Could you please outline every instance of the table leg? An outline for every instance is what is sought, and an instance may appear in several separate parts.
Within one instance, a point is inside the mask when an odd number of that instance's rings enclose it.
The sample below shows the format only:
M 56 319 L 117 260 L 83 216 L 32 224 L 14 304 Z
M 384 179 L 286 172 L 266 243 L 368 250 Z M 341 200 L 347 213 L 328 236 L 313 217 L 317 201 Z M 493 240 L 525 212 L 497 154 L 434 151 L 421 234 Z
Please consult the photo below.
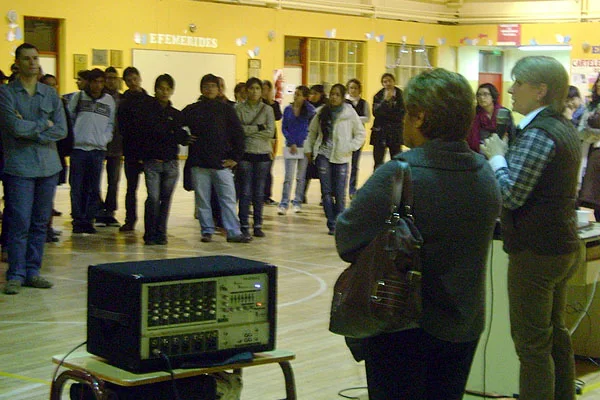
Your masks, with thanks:
M 278 363 L 282 370 L 284 376 L 286 392 L 286 400 L 296 400 L 296 392 L 294 376 L 291 366 L 290 361 L 283 361 Z
M 104 393 L 104 381 L 101 380 L 86 372 L 77 370 L 66 370 L 59 375 L 51 384 L 51 393 L 50 400 L 60 400 L 64 385 L 69 380 L 73 380 L 88 385 L 91 389 L 96 399 L 97 400 L 102 400 L 105 398 Z

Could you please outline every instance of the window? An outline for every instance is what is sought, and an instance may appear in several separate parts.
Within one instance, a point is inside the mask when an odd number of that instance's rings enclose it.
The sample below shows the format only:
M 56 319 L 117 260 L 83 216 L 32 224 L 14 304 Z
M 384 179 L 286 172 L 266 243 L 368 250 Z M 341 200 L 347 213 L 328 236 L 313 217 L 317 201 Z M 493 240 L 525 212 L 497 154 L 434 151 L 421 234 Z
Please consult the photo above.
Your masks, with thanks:
M 332 40 L 330 39 L 308 39 L 308 85 L 323 84 L 327 92 L 333 84 L 340 83 L 345 84 L 349 79 L 356 78 L 363 81 L 364 67 L 364 43 L 360 42 Z
M 410 79 L 412 77 L 417 75 L 423 71 L 431 68 L 431 61 L 433 58 L 434 48 L 420 45 L 396 44 L 388 44 L 386 51 L 386 72 L 393 74 L 396 79 L 397 87 L 404 88 Z

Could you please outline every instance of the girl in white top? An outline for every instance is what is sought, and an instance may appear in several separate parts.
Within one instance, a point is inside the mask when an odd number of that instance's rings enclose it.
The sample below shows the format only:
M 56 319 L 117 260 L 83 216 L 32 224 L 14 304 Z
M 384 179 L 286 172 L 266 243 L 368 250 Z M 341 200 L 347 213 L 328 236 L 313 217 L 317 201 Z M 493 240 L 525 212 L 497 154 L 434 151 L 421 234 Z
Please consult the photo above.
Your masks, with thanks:
M 346 87 L 341 84 L 334 84 L 330 92 L 329 103 L 319 109 L 317 114 L 310 124 L 308 137 L 304 145 L 304 149 L 309 161 L 316 164 L 321 185 L 322 202 L 327 219 L 327 225 L 330 236 L 335 233 L 335 219 L 345 208 L 346 185 L 348 174 L 349 163 L 352 158 L 352 153 L 361 147 L 365 139 L 365 129 L 359 117 L 350 104 L 345 103 Z

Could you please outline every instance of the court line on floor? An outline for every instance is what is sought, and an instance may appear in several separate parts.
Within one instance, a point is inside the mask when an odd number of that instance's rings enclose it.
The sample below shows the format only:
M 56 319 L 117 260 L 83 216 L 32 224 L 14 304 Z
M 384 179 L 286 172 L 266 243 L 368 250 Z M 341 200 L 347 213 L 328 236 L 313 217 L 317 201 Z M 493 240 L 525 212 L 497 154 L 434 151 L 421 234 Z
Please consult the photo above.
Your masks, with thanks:
M 50 381 L 37 378 L 33 378 L 21 375 L 6 372 L 0 371 L 0 376 L 3 377 L 11 378 L 29 382 L 37 383 L 39 384 L 40 383 L 48 385 L 50 384 Z

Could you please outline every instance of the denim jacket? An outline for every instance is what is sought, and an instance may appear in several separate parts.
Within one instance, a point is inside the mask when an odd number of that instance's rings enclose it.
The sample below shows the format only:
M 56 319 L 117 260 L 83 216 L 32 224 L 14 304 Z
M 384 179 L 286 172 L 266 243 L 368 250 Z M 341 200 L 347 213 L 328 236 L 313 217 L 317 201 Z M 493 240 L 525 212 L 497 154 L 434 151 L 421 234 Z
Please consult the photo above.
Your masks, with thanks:
M 9 84 L 0 87 L 0 127 L 5 163 L 3 172 L 12 175 L 29 178 L 36 177 L 48 177 L 60 172 L 62 168 L 56 146 L 56 142 L 66 137 L 67 133 L 66 119 L 62 102 L 54 89 L 38 82 L 33 96 L 29 95 L 18 78 Z M 53 121 L 53 127 L 48 127 L 48 120 Z

